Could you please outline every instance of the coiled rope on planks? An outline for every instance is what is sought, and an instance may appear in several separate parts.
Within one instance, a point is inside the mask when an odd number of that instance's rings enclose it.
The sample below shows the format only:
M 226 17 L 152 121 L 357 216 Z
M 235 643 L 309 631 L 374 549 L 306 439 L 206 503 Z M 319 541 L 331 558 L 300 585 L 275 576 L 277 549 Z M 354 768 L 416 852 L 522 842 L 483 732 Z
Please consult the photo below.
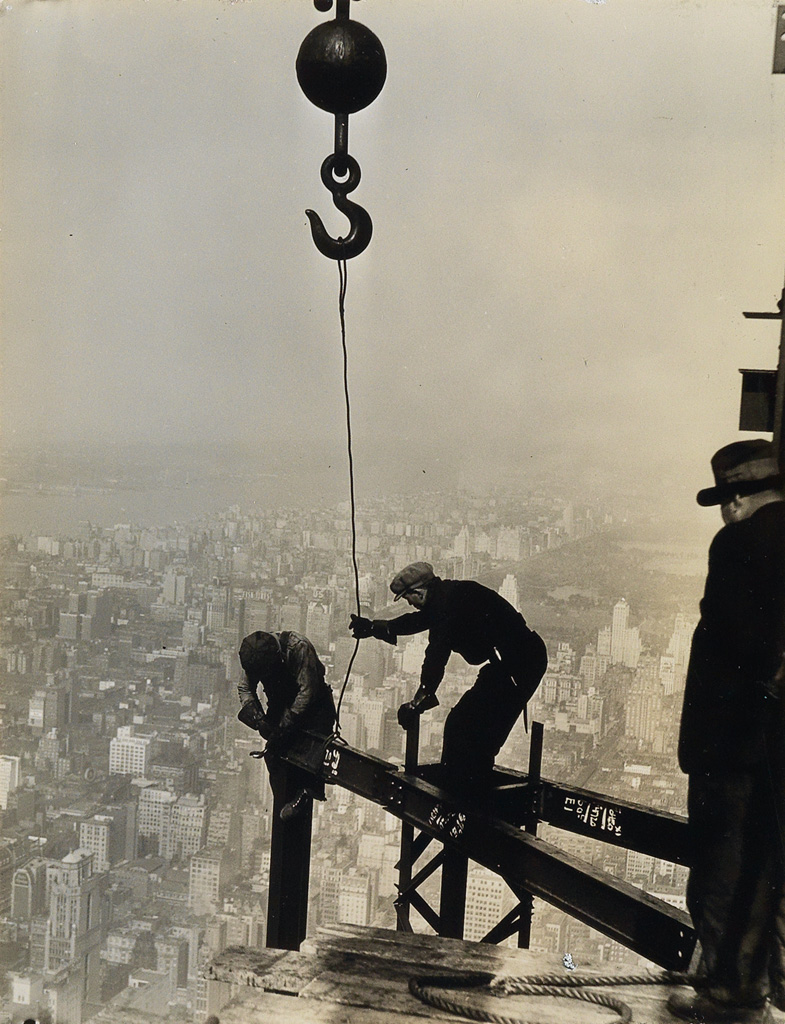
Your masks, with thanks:
M 539 975 L 516 977 L 501 977 L 488 973 L 478 973 L 459 975 L 424 975 L 411 978 L 408 983 L 411 994 L 427 1005 L 470 1020 L 492 1024 L 533 1024 L 533 1022 L 478 1007 L 444 993 L 462 989 L 483 990 L 486 994 L 496 997 L 512 995 L 551 996 L 575 999 L 610 1008 L 617 1013 L 617 1018 L 606 1024 L 629 1024 L 633 1020 L 631 1008 L 621 1000 L 607 994 L 585 991 L 590 988 L 629 985 L 682 985 L 692 983 L 694 976 L 674 971 L 664 971 L 656 974 L 609 976 Z

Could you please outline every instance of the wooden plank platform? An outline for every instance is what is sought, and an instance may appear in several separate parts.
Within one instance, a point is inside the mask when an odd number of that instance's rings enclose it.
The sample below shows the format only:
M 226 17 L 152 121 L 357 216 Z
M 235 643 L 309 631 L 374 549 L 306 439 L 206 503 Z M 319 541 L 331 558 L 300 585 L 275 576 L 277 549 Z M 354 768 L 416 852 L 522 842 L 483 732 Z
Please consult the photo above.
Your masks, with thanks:
M 567 974 L 561 956 L 438 937 L 339 924 L 322 930 L 304 942 L 299 952 L 237 948 L 227 950 L 210 964 L 208 974 L 208 1013 L 218 1018 L 219 1024 L 351 1024 L 423 1024 L 424 1019 L 455 1022 L 466 1018 L 426 1005 L 408 991 L 409 978 L 424 974 L 488 972 L 498 976 L 518 977 L 547 974 Z M 500 1016 L 545 1024 L 608 1024 L 617 1017 L 615 1010 L 572 999 L 536 996 L 500 996 L 467 990 L 451 993 L 453 998 Z M 675 1020 L 664 1006 L 672 988 L 660 984 L 591 988 L 620 999 L 631 1007 L 634 1024 L 674 1024 Z M 578 964 L 572 976 L 617 976 L 623 972 L 602 965 Z

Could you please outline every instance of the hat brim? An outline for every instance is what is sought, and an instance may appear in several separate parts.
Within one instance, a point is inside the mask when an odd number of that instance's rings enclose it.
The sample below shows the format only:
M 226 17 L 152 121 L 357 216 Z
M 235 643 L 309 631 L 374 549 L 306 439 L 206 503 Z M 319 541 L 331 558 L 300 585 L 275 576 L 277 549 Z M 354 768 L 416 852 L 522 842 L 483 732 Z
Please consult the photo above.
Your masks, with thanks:
M 723 504 L 731 500 L 736 496 L 748 495 L 767 490 L 783 488 L 783 478 L 782 473 L 762 479 L 753 481 L 739 481 L 734 483 L 702 489 L 696 496 L 697 503 L 704 508 Z
M 425 586 L 430 582 L 430 579 L 426 580 L 421 580 L 414 583 L 407 587 L 399 593 L 394 596 L 394 602 L 399 600 L 409 594 L 413 591 Z
M 733 495 L 727 493 L 725 488 L 712 487 L 700 490 L 697 495 L 696 500 L 698 504 L 703 507 L 709 507 L 721 504 Z

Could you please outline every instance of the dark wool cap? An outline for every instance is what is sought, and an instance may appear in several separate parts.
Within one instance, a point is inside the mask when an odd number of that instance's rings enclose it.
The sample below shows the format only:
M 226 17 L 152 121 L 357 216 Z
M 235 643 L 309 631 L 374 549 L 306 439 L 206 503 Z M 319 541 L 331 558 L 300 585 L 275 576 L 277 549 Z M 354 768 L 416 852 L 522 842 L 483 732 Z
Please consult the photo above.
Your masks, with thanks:
M 280 646 L 275 636 L 267 632 L 257 631 L 248 635 L 242 640 L 239 652 L 240 661 L 245 673 L 252 673 L 260 671 L 280 661 L 281 657 Z

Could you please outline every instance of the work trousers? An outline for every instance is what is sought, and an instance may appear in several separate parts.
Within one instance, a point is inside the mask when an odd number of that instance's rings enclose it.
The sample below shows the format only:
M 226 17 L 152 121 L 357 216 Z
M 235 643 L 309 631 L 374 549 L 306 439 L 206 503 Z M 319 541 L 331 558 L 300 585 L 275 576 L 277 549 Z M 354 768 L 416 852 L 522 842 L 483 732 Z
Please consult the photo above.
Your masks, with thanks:
M 495 759 L 525 707 L 521 690 L 500 661 L 492 661 L 482 667 L 474 684 L 461 698 L 447 716 L 444 727 L 442 757 L 445 782 L 468 797 L 481 797 L 490 784 Z M 531 685 L 526 688 L 528 693 L 533 692 L 543 675 L 547 664 L 547 655 L 544 643 L 536 634 L 532 634 Z
M 785 901 L 783 897 L 785 777 L 781 769 L 769 759 L 746 770 L 692 774 L 689 778 L 688 808 L 692 864 L 687 889 L 687 905 L 702 948 L 701 975 L 705 970 L 705 984 L 710 994 L 721 1000 L 748 1006 L 758 1005 L 768 993 L 778 1002 L 785 997 Z
M 308 789 L 316 800 L 325 800 L 325 785 L 323 773 L 324 748 L 313 748 L 311 770 L 287 764 L 274 754 L 266 756 L 266 762 L 273 794 L 277 799 L 282 797 L 288 777 L 289 785 L 297 789 Z M 290 745 L 295 742 L 299 733 L 304 730 L 324 737 L 326 742 L 333 732 L 336 715 L 332 690 L 326 687 L 318 699 L 305 715 L 301 724 L 295 729 L 290 737 Z
M 266 759 L 271 789 L 276 800 L 283 800 L 288 780 L 290 787 L 296 791 L 307 789 L 315 799 L 323 801 L 326 797 L 324 779 L 318 775 L 296 766 L 289 765 L 276 756 L 270 754 Z

